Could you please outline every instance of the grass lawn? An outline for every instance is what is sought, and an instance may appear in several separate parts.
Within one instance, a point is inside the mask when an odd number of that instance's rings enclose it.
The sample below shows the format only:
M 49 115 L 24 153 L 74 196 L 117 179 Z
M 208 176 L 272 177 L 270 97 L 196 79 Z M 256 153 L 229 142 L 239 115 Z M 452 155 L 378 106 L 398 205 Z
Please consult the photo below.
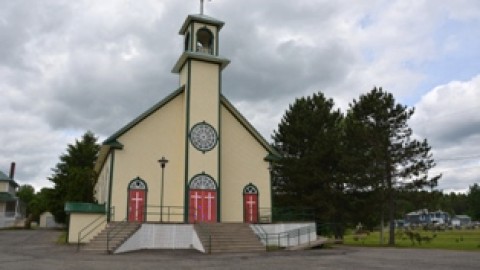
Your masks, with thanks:
M 427 231 L 419 229 L 412 231 L 414 235 L 411 240 L 409 235 L 400 230 L 396 231 L 396 247 L 412 247 L 419 248 L 440 249 L 463 250 L 471 250 L 480 251 L 480 229 L 472 230 L 468 230 L 464 229 L 460 230 L 456 229 L 452 230 L 438 231 Z M 380 232 L 372 232 L 368 234 L 355 235 L 352 233 L 347 233 L 344 238 L 344 244 L 348 245 L 376 247 L 387 246 L 388 240 L 388 230 L 384 230 L 384 244 L 380 244 Z M 415 240 L 416 236 L 420 236 L 421 240 L 420 242 Z

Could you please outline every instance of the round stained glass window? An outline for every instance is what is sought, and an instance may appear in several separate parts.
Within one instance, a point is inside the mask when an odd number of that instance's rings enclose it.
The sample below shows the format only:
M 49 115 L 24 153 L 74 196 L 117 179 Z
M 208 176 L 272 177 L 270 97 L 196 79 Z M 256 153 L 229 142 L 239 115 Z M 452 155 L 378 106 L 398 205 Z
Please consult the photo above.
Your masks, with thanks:
M 194 147 L 203 152 L 210 151 L 216 146 L 218 137 L 217 138 L 217 133 L 212 126 L 205 122 L 201 122 L 194 125 L 190 132 L 190 140 Z

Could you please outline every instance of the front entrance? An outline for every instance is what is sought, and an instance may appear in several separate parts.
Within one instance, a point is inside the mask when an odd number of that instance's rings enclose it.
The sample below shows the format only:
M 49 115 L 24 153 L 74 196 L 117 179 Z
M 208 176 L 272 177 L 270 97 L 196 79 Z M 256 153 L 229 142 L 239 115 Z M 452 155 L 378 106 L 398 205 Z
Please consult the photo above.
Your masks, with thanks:
M 258 197 L 258 189 L 251 183 L 245 187 L 243 192 L 244 202 L 244 222 L 247 223 L 258 223 L 258 210 L 259 206 Z
M 144 222 L 146 217 L 145 216 L 146 205 L 147 193 L 147 187 L 145 182 L 141 179 L 137 177 L 137 178 L 131 181 L 128 188 L 128 222 Z
M 189 223 L 204 222 L 208 223 L 212 223 L 217 222 L 217 190 L 215 181 L 209 175 L 203 174 L 199 174 L 192 178 L 189 187 Z

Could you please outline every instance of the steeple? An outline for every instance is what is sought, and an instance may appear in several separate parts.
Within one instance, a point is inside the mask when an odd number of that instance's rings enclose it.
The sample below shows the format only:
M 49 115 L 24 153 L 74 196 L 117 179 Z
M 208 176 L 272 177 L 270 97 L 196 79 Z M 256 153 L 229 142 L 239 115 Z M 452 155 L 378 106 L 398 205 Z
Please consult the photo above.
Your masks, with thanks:
M 184 22 L 180 29 L 179 34 L 184 36 L 183 48 L 183 52 L 172 70 L 173 73 L 179 73 L 188 59 L 194 59 L 207 62 L 219 64 L 222 69 L 228 65 L 230 61 L 219 56 L 219 33 L 224 24 L 224 22 L 202 14 L 197 14 L 195 15 L 189 15 Z
M 183 45 L 183 51 L 172 70 L 173 73 L 178 73 L 180 78 L 180 86 L 185 88 L 184 103 L 185 131 L 185 205 L 196 205 L 197 199 L 189 203 L 188 198 L 192 199 L 191 195 L 196 197 L 202 194 L 203 186 L 198 183 L 208 183 L 208 198 L 208 202 L 215 205 L 214 215 L 209 216 L 208 222 L 220 221 L 220 205 L 219 201 L 221 181 L 220 162 L 221 132 L 221 113 L 221 82 L 222 70 L 229 64 L 229 60 L 219 56 L 219 33 L 225 22 L 202 14 L 188 16 L 181 27 L 179 33 L 184 38 Z M 185 210 L 188 215 L 190 221 L 194 222 L 195 216 L 188 206 Z

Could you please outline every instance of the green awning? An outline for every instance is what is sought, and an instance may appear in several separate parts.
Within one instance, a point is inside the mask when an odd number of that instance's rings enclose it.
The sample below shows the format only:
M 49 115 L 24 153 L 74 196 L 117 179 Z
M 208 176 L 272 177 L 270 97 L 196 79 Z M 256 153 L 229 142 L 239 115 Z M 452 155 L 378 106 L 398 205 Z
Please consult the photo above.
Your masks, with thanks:
M 65 205 L 65 209 L 64 207 L 65 212 L 70 213 L 74 212 L 75 213 L 105 213 L 105 205 L 102 204 L 102 205 L 90 203 L 72 202 L 66 202 Z

